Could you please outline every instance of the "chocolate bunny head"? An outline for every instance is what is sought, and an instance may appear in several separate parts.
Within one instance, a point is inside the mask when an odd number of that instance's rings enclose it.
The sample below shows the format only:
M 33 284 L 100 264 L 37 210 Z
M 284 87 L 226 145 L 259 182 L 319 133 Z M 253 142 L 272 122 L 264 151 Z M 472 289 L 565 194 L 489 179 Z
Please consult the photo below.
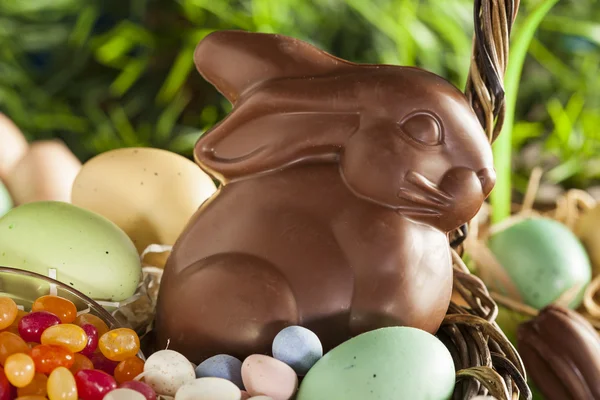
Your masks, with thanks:
M 195 156 L 200 166 L 224 183 L 276 171 L 296 164 L 320 161 L 338 162 L 345 183 L 356 196 L 394 210 L 406 217 L 427 223 L 447 232 L 470 220 L 493 188 L 495 180 L 491 148 L 481 127 L 465 96 L 445 79 L 416 68 L 348 63 L 297 39 L 284 36 L 221 30 L 208 36 L 196 47 L 195 60 L 198 71 L 234 104 L 233 113 L 197 142 Z

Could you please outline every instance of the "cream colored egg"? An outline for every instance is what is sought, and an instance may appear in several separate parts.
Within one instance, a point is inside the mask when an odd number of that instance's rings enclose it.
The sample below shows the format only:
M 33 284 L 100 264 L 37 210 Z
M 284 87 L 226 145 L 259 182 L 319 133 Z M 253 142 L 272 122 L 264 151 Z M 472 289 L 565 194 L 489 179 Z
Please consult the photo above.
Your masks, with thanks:
M 28 144 L 22 133 L 16 125 L 7 117 L 4 114 L 0 113 L 0 180 L 6 180 L 8 174 L 14 167 L 19 160 L 24 156 L 28 149 Z
M 32 142 L 28 152 L 20 160 L 9 173 L 6 182 L 8 189 L 17 205 L 40 201 L 55 201 L 70 202 L 72 185 L 81 167 L 81 163 L 62 141 L 56 140 Z
M 203 202 L 216 191 L 215 183 L 196 164 L 182 156 L 168 151 L 150 148 L 126 148 L 110 151 L 99 155 L 85 163 L 73 186 L 72 199 L 73 204 L 89 209 L 106 217 L 123 229 L 131 238 L 140 253 L 150 244 L 160 244 L 173 245 L 191 217 Z

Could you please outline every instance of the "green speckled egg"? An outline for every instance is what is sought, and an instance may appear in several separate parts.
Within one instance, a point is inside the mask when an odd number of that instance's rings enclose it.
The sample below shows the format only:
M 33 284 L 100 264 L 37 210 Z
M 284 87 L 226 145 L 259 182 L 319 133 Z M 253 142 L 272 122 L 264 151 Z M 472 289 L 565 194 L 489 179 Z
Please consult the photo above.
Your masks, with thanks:
M 13 207 L 13 202 L 4 184 L 0 180 L 0 217 L 1 217 Z
M 584 290 L 591 278 L 591 266 L 589 258 L 583 246 L 576 236 L 564 225 L 556 221 L 545 218 L 528 218 L 494 234 L 489 241 L 489 247 L 514 283 L 525 303 L 533 307 L 540 309 L 555 301 L 566 291 L 575 285 L 582 285 L 582 289 L 569 306 L 575 308 L 581 303 Z
M 0 219 L 0 265 L 23 269 L 47 276 L 50 269 L 56 269 L 58 280 L 77 289 L 95 300 L 121 301 L 133 295 L 141 277 L 141 264 L 135 246 L 126 234 L 112 222 L 99 215 L 67 203 L 57 202 L 36 202 L 26 204 L 13 209 Z
M 380 329 L 357 336 L 333 349 L 317 362 L 304 378 L 297 396 L 297 400 L 391 400 L 400 399 L 423 400 L 445 400 L 451 398 L 455 382 L 455 371 L 452 358 L 446 347 L 434 336 L 422 330 L 406 327 L 393 327 Z

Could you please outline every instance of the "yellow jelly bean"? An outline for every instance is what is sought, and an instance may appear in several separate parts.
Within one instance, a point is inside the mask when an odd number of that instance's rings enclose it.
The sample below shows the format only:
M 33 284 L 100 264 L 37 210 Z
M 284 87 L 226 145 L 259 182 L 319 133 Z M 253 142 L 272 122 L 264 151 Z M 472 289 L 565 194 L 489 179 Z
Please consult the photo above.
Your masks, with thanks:
M 9 382 L 14 386 L 18 388 L 23 388 L 31 383 L 35 375 L 35 365 L 33 359 L 28 355 L 21 353 L 17 353 L 8 357 L 5 362 L 4 368 L 4 372 Z
M 108 332 L 99 339 L 99 347 L 103 355 L 110 360 L 120 362 L 131 357 L 136 356 L 140 349 L 140 341 L 138 336 L 133 330 L 126 328 L 119 328 Z
M 7 297 L 0 297 L 0 330 L 3 330 L 11 326 L 17 317 L 18 313 L 18 309 L 16 304 L 11 298 Z
M 41 343 L 45 345 L 56 345 L 61 346 L 75 353 L 79 352 L 85 348 L 87 344 L 88 338 L 84 330 L 79 326 L 72 324 L 58 324 L 60 325 L 55 325 L 48 328 L 44 331 L 41 337 Z
M 78 394 L 75 379 L 71 372 L 66 367 L 58 367 L 50 374 L 47 385 L 48 396 L 49 400 L 78 400 Z
M 31 395 L 26 396 L 19 397 L 15 400 L 47 400 L 47 398 L 43 396 Z

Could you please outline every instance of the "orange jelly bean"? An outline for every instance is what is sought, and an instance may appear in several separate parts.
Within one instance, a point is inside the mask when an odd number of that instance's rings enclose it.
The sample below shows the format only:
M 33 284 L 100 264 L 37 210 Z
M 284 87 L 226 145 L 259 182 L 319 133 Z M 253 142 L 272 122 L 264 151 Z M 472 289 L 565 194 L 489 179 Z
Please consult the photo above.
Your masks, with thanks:
M 78 395 L 77 388 L 75 379 L 72 373 L 67 369 L 63 367 L 59 367 L 52 372 L 49 377 L 47 386 L 48 396 L 50 400 L 78 400 Z
M 15 400 L 46 400 L 48 399 L 44 396 L 31 395 L 30 397 L 29 395 L 27 396 L 19 397 Z
M 19 333 L 18 327 L 19 323 L 23 317 L 29 314 L 28 312 L 20 310 L 18 310 L 16 319 L 14 321 L 11 325 L 3 330 L 5 332 L 10 332 L 18 335 Z
M 0 297 L 0 330 L 3 330 L 7 328 L 12 325 L 16 318 L 17 318 L 18 310 L 16 303 L 11 298 L 7 297 Z
M 118 384 L 122 384 L 121 383 L 134 380 L 137 376 L 143 372 L 144 368 L 144 361 L 137 357 L 131 357 L 119 363 L 114 372 L 114 377 Z
M 98 337 L 100 337 L 109 331 L 109 328 L 105 322 L 100 318 L 94 315 L 89 313 L 78 315 L 73 324 L 79 325 L 78 326 L 82 327 L 87 324 L 93 325 L 98 331 Z
M 0 365 L 4 365 L 6 360 L 10 355 L 18 353 L 29 353 L 29 347 L 24 340 L 17 335 L 13 333 L 4 331 L 6 332 L 0 332 Z
M 58 316 L 62 323 L 65 324 L 71 323 L 77 318 L 77 310 L 75 304 L 68 300 L 57 296 L 47 295 L 39 298 L 35 301 L 32 307 L 32 311 L 46 311 Z
M 70 370 L 74 376 L 78 371 L 86 369 L 86 370 L 90 370 L 94 369 L 94 366 L 91 360 L 87 357 L 79 353 L 75 353 L 77 354 L 74 354 L 74 362 L 70 369 Z
M 38 396 L 45 397 L 47 393 L 47 383 L 48 379 L 47 376 L 41 373 L 35 373 L 34 377 L 30 384 L 22 388 L 19 388 L 17 391 L 19 398 L 26 396 Z
M 118 328 L 103 335 L 99 340 L 99 347 L 103 355 L 110 360 L 115 361 L 123 361 L 128 358 L 133 357 L 140 351 L 140 341 L 138 336 L 133 330 L 126 328 Z
M 42 344 L 31 349 L 30 355 L 35 364 L 36 371 L 45 374 L 49 374 L 54 370 L 59 367 L 71 368 L 74 362 L 74 354 L 69 350 L 61 346 L 51 345 L 44 345 Z
M 35 374 L 35 367 L 34 362 L 29 355 L 21 353 L 17 353 L 8 357 L 5 362 L 4 371 L 7 378 L 12 385 L 18 388 L 23 388 L 31 383 Z
M 49 345 L 56 345 L 65 347 L 74 353 L 81 351 L 86 347 L 88 338 L 84 330 L 79 326 L 72 324 L 58 324 L 60 325 L 55 325 L 48 328 L 42 333 L 41 340 L 42 344 Z

